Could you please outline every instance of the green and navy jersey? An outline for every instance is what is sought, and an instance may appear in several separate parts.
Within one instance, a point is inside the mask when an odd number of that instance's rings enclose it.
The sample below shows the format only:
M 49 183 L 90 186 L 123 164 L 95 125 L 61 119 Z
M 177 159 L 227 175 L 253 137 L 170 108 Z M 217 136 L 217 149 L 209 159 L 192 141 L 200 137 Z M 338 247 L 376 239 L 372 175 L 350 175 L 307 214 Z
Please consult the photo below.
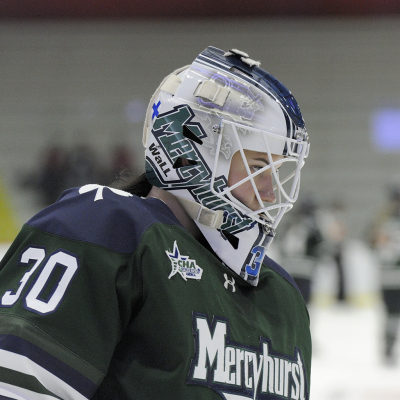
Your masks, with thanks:
M 93 185 L 67 190 L 56 203 L 46 208 L 26 223 L 0 264 L 0 399 L 163 399 L 237 400 L 242 399 L 309 399 L 311 352 L 311 344 L 308 314 L 303 300 L 289 275 L 269 258 L 265 258 L 258 286 L 254 287 L 245 282 L 189 234 L 163 202 L 153 198 L 143 199 L 118 190 Z

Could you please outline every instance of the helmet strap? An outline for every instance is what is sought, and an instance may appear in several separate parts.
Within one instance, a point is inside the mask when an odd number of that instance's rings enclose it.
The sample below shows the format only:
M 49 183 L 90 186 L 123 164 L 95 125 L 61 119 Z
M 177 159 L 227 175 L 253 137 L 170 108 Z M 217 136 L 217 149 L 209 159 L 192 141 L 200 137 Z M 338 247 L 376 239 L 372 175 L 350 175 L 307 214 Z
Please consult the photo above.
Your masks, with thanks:
M 223 210 L 212 210 L 196 202 L 179 196 L 175 196 L 178 200 L 183 208 L 192 219 L 204 225 L 212 227 L 216 229 L 220 228 L 223 222 Z

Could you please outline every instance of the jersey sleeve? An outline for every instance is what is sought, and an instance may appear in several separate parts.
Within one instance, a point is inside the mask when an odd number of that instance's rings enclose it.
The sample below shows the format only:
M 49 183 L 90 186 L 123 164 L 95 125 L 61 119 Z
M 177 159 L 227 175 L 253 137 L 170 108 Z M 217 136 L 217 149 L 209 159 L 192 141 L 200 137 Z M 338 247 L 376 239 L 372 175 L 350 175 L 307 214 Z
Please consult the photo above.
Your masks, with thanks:
M 93 200 L 94 194 L 86 193 L 83 197 L 76 193 L 65 196 L 63 200 L 40 213 L 25 225 L 0 264 L 0 399 L 90 399 L 104 378 L 115 349 L 135 310 L 141 305 L 142 283 L 140 266 L 134 265 L 133 256 L 137 241 L 145 227 L 136 226 L 130 215 L 132 204 L 124 205 L 127 200 L 108 190 L 99 205 Z

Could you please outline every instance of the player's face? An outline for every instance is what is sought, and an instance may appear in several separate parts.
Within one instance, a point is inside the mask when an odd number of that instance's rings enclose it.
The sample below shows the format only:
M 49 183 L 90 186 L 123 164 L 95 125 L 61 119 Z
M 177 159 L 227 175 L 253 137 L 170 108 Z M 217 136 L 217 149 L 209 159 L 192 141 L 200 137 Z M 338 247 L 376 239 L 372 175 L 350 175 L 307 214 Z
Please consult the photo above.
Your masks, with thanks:
M 274 203 L 276 200 L 273 188 L 272 169 L 268 169 L 254 177 L 254 181 L 257 187 L 260 196 L 263 202 Z M 250 180 L 249 180 L 232 190 L 232 195 L 235 197 L 249 208 L 254 211 L 261 207 L 257 199 Z M 264 167 L 270 164 L 270 162 L 276 162 L 284 157 L 280 155 L 272 155 L 272 159 L 271 161 L 266 153 L 249 150 L 243 150 L 250 170 L 252 174 Z M 228 186 L 230 187 L 249 176 L 242 158 L 240 151 L 237 151 L 232 158 L 228 179 Z M 278 168 L 276 164 L 274 168 Z

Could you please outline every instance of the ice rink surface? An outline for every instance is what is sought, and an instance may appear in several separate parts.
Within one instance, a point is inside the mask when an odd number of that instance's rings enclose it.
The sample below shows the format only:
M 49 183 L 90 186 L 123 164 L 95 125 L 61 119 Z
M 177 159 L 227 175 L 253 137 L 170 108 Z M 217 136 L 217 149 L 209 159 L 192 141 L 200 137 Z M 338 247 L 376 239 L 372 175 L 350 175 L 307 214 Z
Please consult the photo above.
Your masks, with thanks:
M 382 357 L 382 349 L 383 345 L 381 328 L 384 315 L 380 303 L 374 306 L 362 308 L 343 304 L 336 304 L 325 308 L 310 307 L 313 339 L 313 357 L 310 400 L 400 400 L 400 365 L 386 365 Z

